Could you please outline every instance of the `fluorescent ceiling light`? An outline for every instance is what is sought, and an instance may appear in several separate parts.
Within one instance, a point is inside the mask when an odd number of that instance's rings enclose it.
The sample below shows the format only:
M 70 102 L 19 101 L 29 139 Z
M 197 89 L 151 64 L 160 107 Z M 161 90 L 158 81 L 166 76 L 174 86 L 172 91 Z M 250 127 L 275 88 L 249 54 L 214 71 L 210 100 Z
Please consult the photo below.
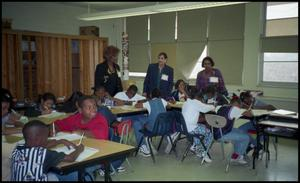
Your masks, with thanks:
M 247 2 L 174 2 L 176 3 L 171 3 L 159 4 L 155 5 L 136 8 L 125 9 L 121 10 L 107 11 L 99 13 L 90 13 L 82 15 L 78 17 L 81 20 L 85 20 L 87 21 L 98 20 L 116 18 L 121 18 L 133 16 L 146 15 L 159 13 L 180 11 L 196 9 L 212 7 L 229 5 L 245 3 Z

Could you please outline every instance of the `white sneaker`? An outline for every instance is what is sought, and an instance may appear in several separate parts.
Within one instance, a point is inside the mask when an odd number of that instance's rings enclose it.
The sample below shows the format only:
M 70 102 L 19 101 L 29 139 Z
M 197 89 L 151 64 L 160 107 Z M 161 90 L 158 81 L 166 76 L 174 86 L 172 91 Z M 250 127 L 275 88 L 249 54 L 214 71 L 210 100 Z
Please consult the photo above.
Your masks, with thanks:
M 139 154 L 145 157 L 150 157 L 151 155 L 149 150 L 146 145 L 142 145 L 139 149 Z
M 206 163 L 211 163 L 212 161 L 209 157 L 208 155 L 205 155 L 203 158 Z
M 240 164 L 244 165 L 248 163 L 245 159 L 244 161 L 244 157 L 245 156 L 241 155 L 239 157 L 235 159 L 231 159 L 231 162 Z
M 196 145 L 194 143 L 190 148 L 190 149 L 192 152 L 196 152 Z
M 124 166 L 121 166 L 116 169 L 116 171 L 119 173 L 127 171 L 126 170 Z

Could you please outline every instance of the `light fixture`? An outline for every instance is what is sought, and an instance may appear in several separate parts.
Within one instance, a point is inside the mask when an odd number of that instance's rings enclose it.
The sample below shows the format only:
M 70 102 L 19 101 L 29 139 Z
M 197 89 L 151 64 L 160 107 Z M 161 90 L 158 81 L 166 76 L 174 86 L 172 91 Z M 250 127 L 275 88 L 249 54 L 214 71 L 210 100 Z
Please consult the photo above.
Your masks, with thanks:
M 220 6 L 231 5 L 245 3 L 247 2 L 173 2 L 175 3 L 171 3 L 157 4 L 155 5 L 136 8 L 124 9 L 122 10 L 106 11 L 98 13 L 90 13 L 79 16 L 78 19 L 88 21 L 97 20 L 108 19 L 117 18 L 121 18 L 133 16 L 145 15 L 161 13 L 168 12 L 172 12 L 179 11 L 196 9 L 213 7 Z

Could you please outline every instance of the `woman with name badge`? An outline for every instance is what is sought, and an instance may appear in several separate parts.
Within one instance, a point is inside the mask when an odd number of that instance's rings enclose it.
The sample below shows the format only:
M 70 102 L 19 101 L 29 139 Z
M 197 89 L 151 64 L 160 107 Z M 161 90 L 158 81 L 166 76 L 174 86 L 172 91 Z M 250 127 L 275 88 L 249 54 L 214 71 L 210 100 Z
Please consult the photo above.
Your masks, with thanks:
M 216 89 L 218 93 L 227 96 L 228 94 L 227 89 L 226 89 L 223 77 L 219 69 L 213 68 L 214 64 L 214 62 L 212 58 L 207 56 L 202 61 L 202 66 L 204 69 L 197 74 L 196 87 L 199 91 L 203 91 L 203 89 L 210 85 L 215 85 Z

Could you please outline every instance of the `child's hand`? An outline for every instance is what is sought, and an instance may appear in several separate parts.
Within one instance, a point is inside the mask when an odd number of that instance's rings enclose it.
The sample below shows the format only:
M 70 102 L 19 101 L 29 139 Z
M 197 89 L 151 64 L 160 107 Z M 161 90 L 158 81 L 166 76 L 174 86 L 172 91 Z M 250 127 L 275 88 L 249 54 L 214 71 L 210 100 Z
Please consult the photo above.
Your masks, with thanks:
M 69 150 L 70 148 L 71 147 L 75 148 L 77 146 L 75 144 L 65 139 L 61 139 L 59 142 L 62 144 L 63 144 L 68 147 Z
M 76 151 L 82 152 L 84 150 L 84 146 L 85 145 L 81 144 L 77 146 L 75 146 Z

